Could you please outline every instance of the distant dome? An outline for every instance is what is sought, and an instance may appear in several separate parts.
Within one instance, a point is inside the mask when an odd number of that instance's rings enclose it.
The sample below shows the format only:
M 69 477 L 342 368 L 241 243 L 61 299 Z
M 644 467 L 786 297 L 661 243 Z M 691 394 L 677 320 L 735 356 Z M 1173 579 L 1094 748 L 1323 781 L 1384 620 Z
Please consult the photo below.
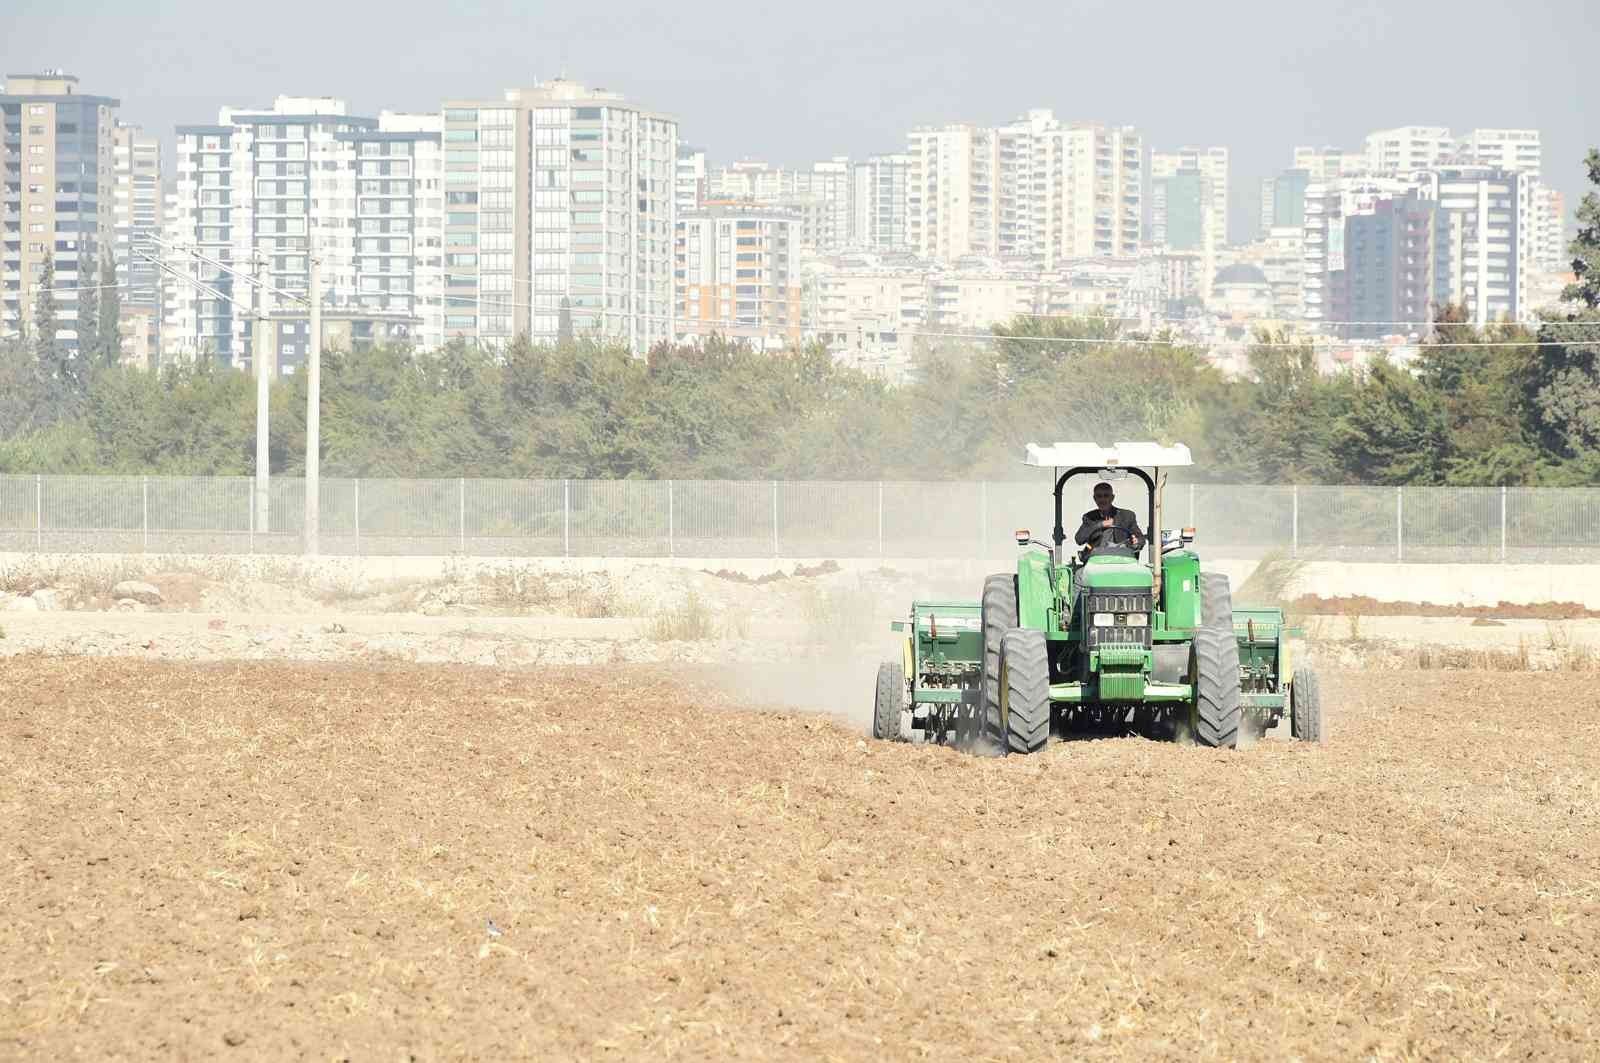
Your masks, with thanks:
M 1240 284 L 1263 285 L 1271 284 L 1262 270 L 1256 266 L 1245 263 L 1239 263 L 1225 268 L 1216 275 L 1213 286 L 1236 285 Z

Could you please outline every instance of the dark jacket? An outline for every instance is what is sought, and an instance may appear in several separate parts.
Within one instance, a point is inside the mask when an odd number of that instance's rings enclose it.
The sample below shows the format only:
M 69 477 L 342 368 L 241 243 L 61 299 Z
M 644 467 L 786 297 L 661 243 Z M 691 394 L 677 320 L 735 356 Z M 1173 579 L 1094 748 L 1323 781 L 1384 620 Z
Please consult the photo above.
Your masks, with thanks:
M 1144 536 L 1139 528 L 1135 514 L 1130 510 L 1114 507 L 1112 517 L 1114 524 L 1112 528 L 1101 527 L 1104 516 L 1097 507 L 1084 514 L 1081 525 L 1074 537 L 1078 545 L 1089 545 L 1096 548 L 1111 546 L 1129 546 L 1131 538 L 1137 538 L 1141 547 L 1144 542 Z

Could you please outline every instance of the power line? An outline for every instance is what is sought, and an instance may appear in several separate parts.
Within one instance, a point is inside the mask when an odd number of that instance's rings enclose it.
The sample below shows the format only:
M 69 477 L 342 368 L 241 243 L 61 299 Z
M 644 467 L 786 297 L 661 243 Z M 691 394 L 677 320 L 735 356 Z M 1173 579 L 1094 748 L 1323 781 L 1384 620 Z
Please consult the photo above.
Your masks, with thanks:
M 194 277 L 182 272 L 175 267 L 138 249 L 133 249 L 132 253 L 136 255 L 174 277 L 187 283 L 213 298 L 223 300 L 245 313 L 254 313 L 251 309 L 241 305 L 236 300 Z
M 308 300 L 297 294 L 259 280 L 217 260 L 203 254 L 195 247 L 188 245 L 176 245 L 147 235 L 148 240 L 170 250 L 188 254 L 206 263 L 216 267 L 238 278 L 265 290 L 308 306 Z

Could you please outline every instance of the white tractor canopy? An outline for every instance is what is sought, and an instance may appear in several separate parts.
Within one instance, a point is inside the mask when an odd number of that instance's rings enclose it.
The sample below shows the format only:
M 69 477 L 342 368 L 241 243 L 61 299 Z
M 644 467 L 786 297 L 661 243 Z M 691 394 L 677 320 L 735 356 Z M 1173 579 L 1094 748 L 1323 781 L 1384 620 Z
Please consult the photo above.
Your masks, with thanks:
M 1088 467 L 1105 469 L 1171 467 L 1189 466 L 1193 464 L 1189 448 L 1182 444 L 1166 446 L 1153 442 L 1119 442 L 1109 447 L 1093 442 L 1057 442 L 1047 446 L 1031 443 L 1027 445 L 1024 465 L 1052 468 Z

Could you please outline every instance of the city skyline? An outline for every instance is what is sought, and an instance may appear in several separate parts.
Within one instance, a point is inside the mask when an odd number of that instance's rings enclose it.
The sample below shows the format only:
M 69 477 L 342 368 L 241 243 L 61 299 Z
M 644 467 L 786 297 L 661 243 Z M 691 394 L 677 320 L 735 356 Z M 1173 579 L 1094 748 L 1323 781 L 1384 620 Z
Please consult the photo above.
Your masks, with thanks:
M 1367 132 L 1398 125 L 1538 128 L 1544 135 L 1545 181 L 1575 205 L 1583 187 L 1582 154 L 1600 138 L 1600 124 L 1577 106 L 1580 56 L 1600 38 L 1580 4 L 1562 0 L 1517 11 L 1518 33 L 1494 35 L 1493 77 L 1464 77 L 1457 56 L 1481 49 L 1493 22 L 1432 1 L 1391 12 L 1371 4 L 1331 13 L 1310 35 L 1265 32 L 1282 23 L 1280 7 L 1253 2 L 1228 4 L 1229 17 L 1188 5 L 1147 5 L 1131 24 L 1124 8 L 1097 2 L 983 12 L 920 4 L 863 10 L 826 3 L 809 8 L 807 22 L 775 32 L 733 5 L 707 2 L 683 9 L 633 8 L 603 18 L 578 10 L 521 11 L 502 3 L 484 4 L 428 32 L 426 53 L 418 56 L 409 6 L 389 4 L 381 14 L 291 2 L 231 33 L 199 16 L 200 6 L 180 1 L 149 12 L 93 3 L 67 11 L 24 0 L 9 14 L 0 65 L 6 74 L 62 67 L 123 104 L 119 117 L 159 137 L 170 161 L 176 125 L 208 120 L 222 106 L 261 107 L 282 93 L 344 97 L 354 114 L 434 110 L 441 99 L 496 95 L 503 86 L 565 76 L 645 102 L 679 120 L 681 142 L 702 147 L 718 165 L 750 156 L 793 167 L 843 154 L 856 158 L 905 150 L 908 129 L 961 122 L 1001 126 L 1033 108 L 1051 108 L 1064 120 L 1136 126 L 1150 150 L 1171 151 L 1194 144 L 1227 146 L 1233 156 L 1227 238 L 1237 242 L 1255 229 L 1260 181 L 1289 166 L 1294 147 L 1325 144 L 1358 151 Z M 1129 49 L 1078 47 L 1083 40 L 1121 35 Z M 975 52 L 970 42 L 985 40 L 995 47 Z

